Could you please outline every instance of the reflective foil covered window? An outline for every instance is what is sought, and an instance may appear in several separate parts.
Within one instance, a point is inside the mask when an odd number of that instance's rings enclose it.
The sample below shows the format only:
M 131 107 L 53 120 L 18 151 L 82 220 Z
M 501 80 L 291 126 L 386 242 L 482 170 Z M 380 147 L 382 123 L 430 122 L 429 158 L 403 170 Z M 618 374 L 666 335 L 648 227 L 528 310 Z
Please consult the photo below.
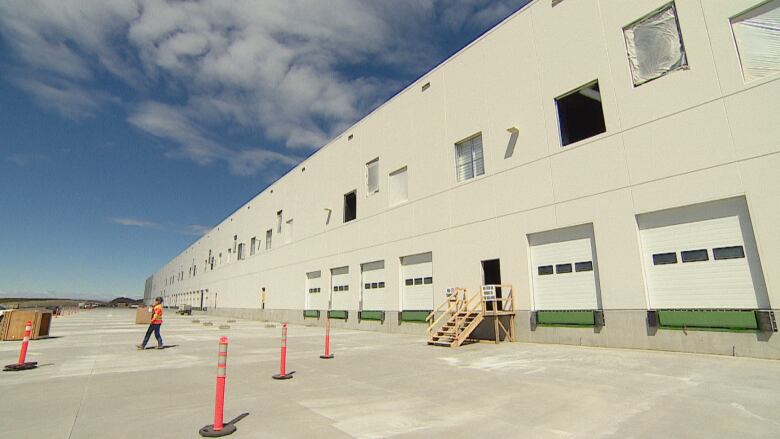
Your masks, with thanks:
M 686 69 L 688 65 L 675 6 L 672 3 L 623 28 L 631 74 L 634 86 L 638 86 L 676 70 Z

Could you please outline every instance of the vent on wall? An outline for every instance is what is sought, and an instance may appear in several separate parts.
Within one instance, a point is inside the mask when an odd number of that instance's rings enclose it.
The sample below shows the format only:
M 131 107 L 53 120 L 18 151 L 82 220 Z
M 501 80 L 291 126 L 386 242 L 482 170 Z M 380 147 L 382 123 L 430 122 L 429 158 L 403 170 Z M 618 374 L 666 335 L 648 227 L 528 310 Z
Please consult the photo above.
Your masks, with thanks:
M 564 0 L 551 0 L 551 6 L 554 7 L 563 1 Z
M 430 88 L 431 85 L 430 82 L 428 82 L 424 84 L 421 89 L 423 92 Z
M 351 133 L 348 137 L 348 141 L 351 141 L 353 139 L 354 135 L 352 134 Z

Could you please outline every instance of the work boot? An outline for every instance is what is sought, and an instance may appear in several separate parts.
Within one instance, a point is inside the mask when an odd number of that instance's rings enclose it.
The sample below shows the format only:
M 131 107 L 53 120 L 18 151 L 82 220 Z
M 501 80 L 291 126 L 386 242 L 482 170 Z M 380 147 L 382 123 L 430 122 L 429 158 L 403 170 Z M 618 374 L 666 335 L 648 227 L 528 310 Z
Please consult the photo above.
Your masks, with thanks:
M 140 350 L 145 350 L 145 347 L 144 346 L 139 344 L 140 345 L 136 345 L 137 349 Z
M 164 346 L 163 345 L 159 345 L 155 348 L 158 349 L 164 349 Z

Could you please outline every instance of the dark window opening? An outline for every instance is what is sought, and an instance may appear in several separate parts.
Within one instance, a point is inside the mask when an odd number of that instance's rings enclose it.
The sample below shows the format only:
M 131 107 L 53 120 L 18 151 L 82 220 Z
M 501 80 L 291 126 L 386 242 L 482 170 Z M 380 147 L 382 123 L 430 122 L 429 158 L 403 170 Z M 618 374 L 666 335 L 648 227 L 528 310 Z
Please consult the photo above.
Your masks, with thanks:
M 413 284 L 413 279 L 406 279 L 405 281 L 405 285 L 408 286 L 412 286 Z
M 481 261 L 483 276 L 483 281 L 484 285 L 500 285 L 502 282 L 501 278 L 500 261 L 499 259 L 494 259 L 492 260 L 487 260 Z M 490 302 L 486 303 L 488 311 L 496 310 L 502 310 L 502 304 L 501 300 L 496 302 Z M 495 287 L 495 295 L 496 299 L 502 298 L 502 294 L 501 287 Z
M 423 279 L 423 283 L 427 285 L 430 284 L 432 284 L 432 277 L 426 277 Z
M 378 288 L 384 288 L 385 286 L 385 282 L 379 282 L 378 284 Z
M 356 219 L 356 192 L 354 191 L 344 195 L 344 223 L 351 221 Z
M 334 292 L 339 291 L 338 286 L 334 286 L 333 289 Z
M 423 283 L 423 278 L 415 278 L 414 281 L 414 285 L 422 285 Z
M 655 265 L 660 265 L 675 264 L 678 262 L 676 253 L 671 252 L 669 253 L 661 253 L 652 255 L 653 263 Z
M 597 81 L 556 99 L 562 147 L 597 135 L 606 131 L 600 91 L 598 81 Z
M 370 289 L 372 288 L 370 283 L 365 283 L 364 286 L 365 289 Z
M 682 251 L 681 254 L 681 258 L 683 263 L 694 262 L 707 261 L 709 260 L 708 253 L 706 249 L 702 249 L 698 250 Z
M 593 265 L 592 261 L 587 261 L 585 262 L 579 262 L 575 263 L 575 271 L 578 272 L 586 272 L 593 271 Z
M 371 283 L 371 288 L 373 289 L 378 288 L 378 283 Z
M 538 269 L 538 275 L 542 276 L 545 275 L 551 275 L 554 273 L 552 265 L 548 265 L 546 266 L 539 266 Z
M 568 263 L 570 264 L 556 264 L 555 268 L 557 274 L 561 274 L 570 273 L 572 272 L 572 264 Z
M 713 249 L 713 258 L 716 260 L 737 259 L 745 257 L 744 248 L 741 246 L 733 246 L 729 247 L 725 247 L 717 248 Z

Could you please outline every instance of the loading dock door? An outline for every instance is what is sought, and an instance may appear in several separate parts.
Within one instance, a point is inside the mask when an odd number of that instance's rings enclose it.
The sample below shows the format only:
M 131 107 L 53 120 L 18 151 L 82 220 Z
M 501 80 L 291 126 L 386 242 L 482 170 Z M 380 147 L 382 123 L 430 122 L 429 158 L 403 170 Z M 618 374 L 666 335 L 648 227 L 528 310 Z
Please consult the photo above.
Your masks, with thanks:
M 356 297 L 357 291 L 350 285 L 349 270 L 349 266 L 331 269 L 331 305 L 330 309 L 335 310 L 350 310 L 354 309 L 353 303 L 358 302 L 352 299 Z
M 401 266 L 402 310 L 432 310 L 434 307 L 433 292 L 434 294 L 432 271 L 432 253 L 427 253 L 401 257 Z
M 638 216 L 642 249 L 642 258 L 647 285 L 650 307 L 654 309 L 716 308 L 727 309 L 752 309 L 769 307 L 758 255 L 753 236 L 752 226 L 744 199 L 733 199 L 648 214 Z
M 380 311 L 385 310 L 385 272 L 384 261 L 375 261 L 377 262 L 366 263 L 361 265 L 361 270 L 362 310 Z
M 529 240 L 531 253 L 534 302 L 536 310 L 590 310 L 599 309 L 598 287 L 596 277 L 596 263 L 594 253 L 592 227 L 588 225 L 529 235 Z
M 322 310 L 327 309 L 327 302 L 329 295 L 328 291 L 322 291 L 322 285 L 321 270 L 306 273 L 305 291 L 306 295 L 306 300 L 305 309 L 310 310 Z

